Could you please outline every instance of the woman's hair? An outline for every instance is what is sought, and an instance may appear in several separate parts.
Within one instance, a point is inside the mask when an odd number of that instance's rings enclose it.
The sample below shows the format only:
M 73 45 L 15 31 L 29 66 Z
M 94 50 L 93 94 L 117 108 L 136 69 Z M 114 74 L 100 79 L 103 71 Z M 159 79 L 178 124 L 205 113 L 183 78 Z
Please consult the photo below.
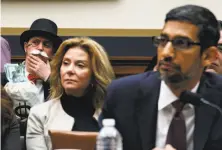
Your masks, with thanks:
M 12 101 L 5 90 L 4 89 L 2 85 L 1 88 L 1 118 L 3 123 L 3 119 L 5 122 L 11 121 L 11 120 L 13 116 L 13 103 Z
M 71 48 L 77 47 L 80 48 L 88 53 L 89 55 L 92 66 L 92 80 L 90 84 L 91 85 L 93 85 L 93 89 L 95 89 L 95 93 L 93 95 L 93 99 L 94 107 L 97 109 L 101 108 L 103 104 L 104 98 L 106 93 L 106 89 L 107 87 L 115 77 L 115 75 L 112 67 L 108 58 L 108 56 L 103 47 L 95 41 L 89 38 L 85 37 L 77 37 L 75 38 L 67 39 L 61 44 L 51 62 L 51 67 L 52 69 L 50 77 L 50 86 L 51 84 L 50 93 L 50 99 L 60 99 L 63 94 L 64 90 L 61 83 L 60 70 L 62 63 L 63 58 L 66 52 Z

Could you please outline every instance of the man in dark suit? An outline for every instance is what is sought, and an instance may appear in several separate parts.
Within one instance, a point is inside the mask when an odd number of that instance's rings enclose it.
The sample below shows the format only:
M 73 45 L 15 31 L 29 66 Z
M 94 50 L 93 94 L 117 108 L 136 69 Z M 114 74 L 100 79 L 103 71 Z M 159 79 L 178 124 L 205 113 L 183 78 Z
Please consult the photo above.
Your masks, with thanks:
M 123 138 L 123 150 L 139 150 L 164 149 L 167 144 L 169 144 L 166 149 L 171 150 L 171 146 L 178 150 L 222 150 L 222 116 L 218 110 L 206 105 L 195 106 L 189 103 L 185 104 L 178 100 L 182 92 L 186 90 L 197 93 L 210 102 L 222 107 L 222 77 L 208 72 L 203 73 L 205 68 L 216 59 L 217 50 L 216 46 L 219 38 L 219 28 L 217 20 L 213 13 L 207 9 L 199 6 L 191 5 L 180 6 L 169 11 L 166 16 L 165 24 L 159 37 L 153 37 L 153 43 L 157 46 L 158 52 L 158 72 L 147 72 L 140 74 L 122 78 L 113 81 L 109 87 L 102 112 L 101 118 L 114 118 L 116 121 L 116 127 L 120 132 Z

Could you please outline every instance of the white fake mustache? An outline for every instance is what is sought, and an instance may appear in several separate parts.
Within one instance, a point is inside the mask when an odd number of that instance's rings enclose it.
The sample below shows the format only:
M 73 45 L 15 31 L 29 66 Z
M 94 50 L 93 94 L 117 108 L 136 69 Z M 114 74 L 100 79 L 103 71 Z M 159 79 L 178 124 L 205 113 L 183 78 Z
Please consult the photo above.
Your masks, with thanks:
M 49 58 L 46 52 L 35 49 L 30 52 L 30 53 L 34 55 L 40 55 L 48 59 L 49 59 Z

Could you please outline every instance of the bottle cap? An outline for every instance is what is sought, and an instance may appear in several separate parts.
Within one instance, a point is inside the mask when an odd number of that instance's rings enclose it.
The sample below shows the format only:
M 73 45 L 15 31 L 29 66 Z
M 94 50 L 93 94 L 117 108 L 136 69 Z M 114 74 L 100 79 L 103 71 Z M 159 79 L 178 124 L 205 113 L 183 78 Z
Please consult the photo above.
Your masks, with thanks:
M 102 123 L 104 127 L 105 126 L 115 126 L 115 120 L 113 119 L 103 119 Z

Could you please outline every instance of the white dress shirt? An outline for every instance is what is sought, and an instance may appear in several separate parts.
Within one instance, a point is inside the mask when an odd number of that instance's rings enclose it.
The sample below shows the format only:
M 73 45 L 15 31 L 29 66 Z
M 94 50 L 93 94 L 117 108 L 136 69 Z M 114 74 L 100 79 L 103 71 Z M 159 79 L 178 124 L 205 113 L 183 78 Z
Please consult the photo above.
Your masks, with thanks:
M 39 80 L 41 79 L 37 80 L 36 81 L 35 85 L 34 83 L 31 84 L 34 84 L 36 88 L 36 92 L 38 96 L 39 102 L 40 103 L 46 102 L 45 101 L 44 95 L 43 80 Z M 28 80 L 29 71 L 28 73 L 26 69 L 25 71 L 25 75 Z
M 158 118 L 157 122 L 156 139 L 156 147 L 163 148 L 164 148 L 166 143 L 166 139 L 169 127 L 174 115 L 176 110 L 175 109 L 172 105 L 172 103 L 177 100 L 178 100 L 178 97 L 174 95 L 174 94 L 166 84 L 164 81 L 161 81 L 160 94 L 158 104 Z M 185 120 L 186 128 L 187 150 L 193 150 L 193 136 L 195 123 L 194 125 L 195 113 L 195 111 L 193 105 L 189 104 L 186 104 L 183 109 L 182 112 L 184 116 Z M 199 85 L 199 81 L 191 91 L 195 94 L 197 90 Z

